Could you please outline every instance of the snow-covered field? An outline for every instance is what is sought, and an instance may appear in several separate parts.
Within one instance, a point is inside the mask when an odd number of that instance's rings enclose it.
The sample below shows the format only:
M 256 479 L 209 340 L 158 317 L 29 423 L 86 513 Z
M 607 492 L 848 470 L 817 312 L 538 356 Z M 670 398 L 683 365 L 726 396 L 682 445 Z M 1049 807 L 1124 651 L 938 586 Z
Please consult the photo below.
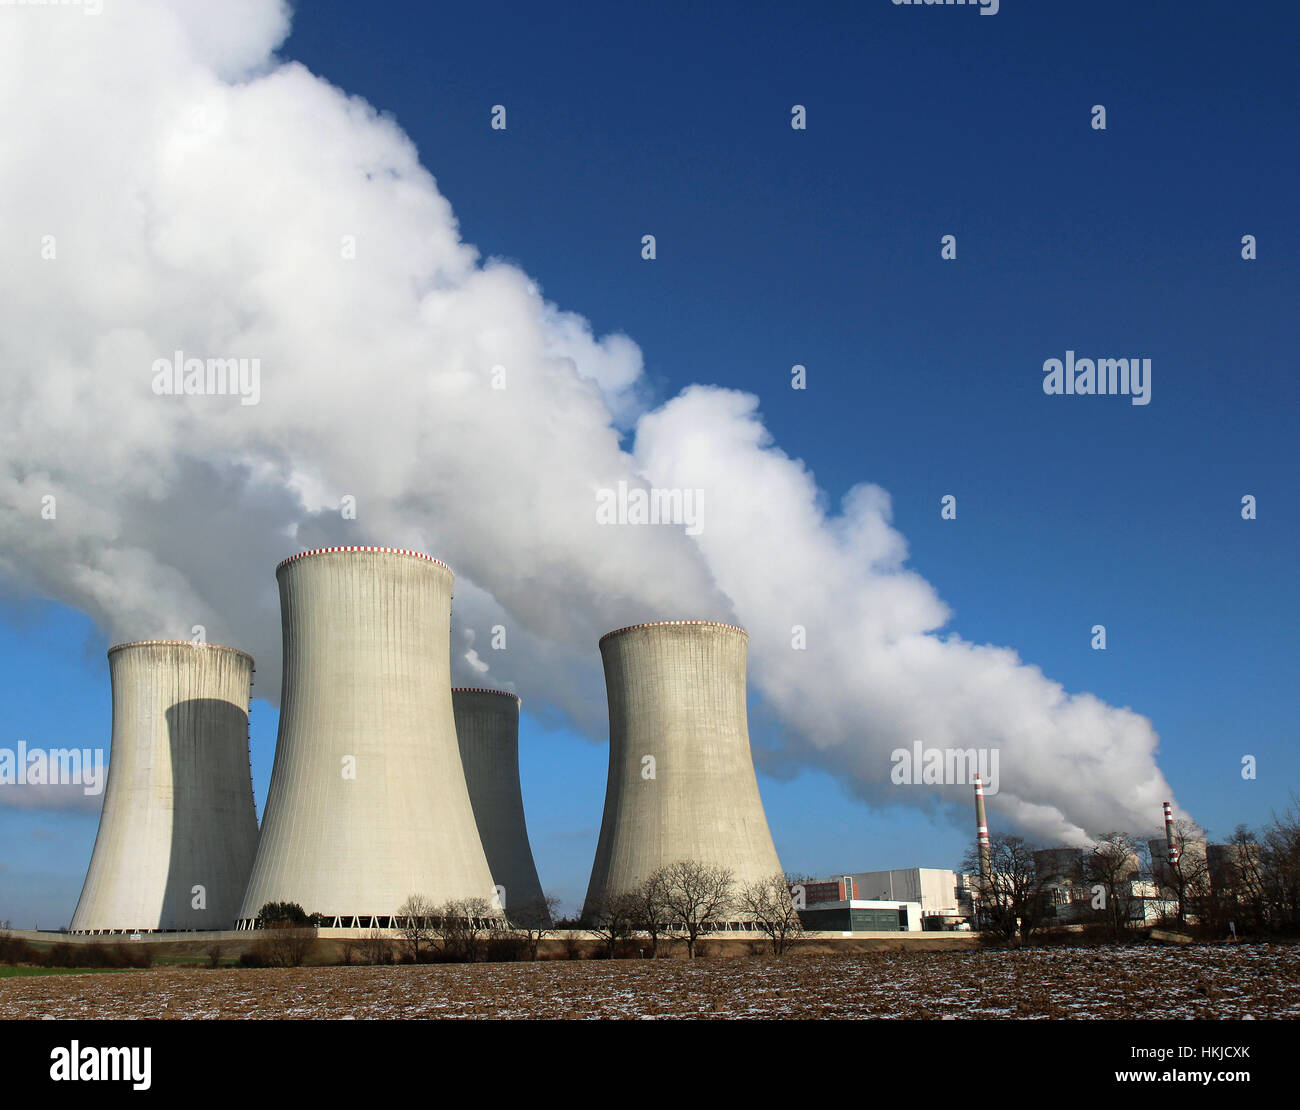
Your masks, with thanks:
M 890 952 L 843 955 L 792 955 L 782 959 L 640 960 L 248 970 L 163 969 L 141 972 L 0 980 L 0 1018 L 528 1018 L 779 1018 L 968 1018 L 979 1017 L 1074 1018 L 1300 1018 L 1300 947 L 1240 945 L 1110 949 L 1033 949 L 1020 951 Z

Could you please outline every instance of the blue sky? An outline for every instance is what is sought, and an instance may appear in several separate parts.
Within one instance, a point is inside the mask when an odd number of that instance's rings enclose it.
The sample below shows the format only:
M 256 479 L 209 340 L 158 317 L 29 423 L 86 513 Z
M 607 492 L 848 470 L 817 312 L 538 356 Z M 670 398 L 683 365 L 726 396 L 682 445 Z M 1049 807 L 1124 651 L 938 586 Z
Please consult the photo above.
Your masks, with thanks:
M 885 487 L 915 567 L 954 610 L 950 627 L 969 640 L 1010 646 L 1067 687 L 1146 714 L 1162 737 L 1159 762 L 1183 805 L 1216 836 L 1265 819 L 1300 782 L 1295 730 L 1297 490 L 1297 296 L 1300 292 L 1295 48 L 1300 16 L 1293 4 L 1004 2 L 994 18 L 967 9 L 894 7 L 885 0 L 833 6 L 568 4 L 561 12 L 508 3 L 470 11 L 420 5 L 368 6 L 320 1 L 300 6 L 282 54 L 390 114 L 413 139 L 470 244 L 523 266 L 550 299 L 638 342 L 658 401 L 698 381 L 756 392 L 777 444 L 812 468 L 830 504 L 862 480 Z M 0 620 L 7 718 L 0 745 L 108 745 L 107 636 L 82 614 L 6 586 Z M 904 806 L 870 810 L 821 770 L 789 779 L 759 775 L 770 824 L 785 867 L 807 873 L 960 864 L 968 823 Z M 605 783 L 605 746 L 537 721 L 523 682 L 522 783 L 542 883 L 570 904 L 582 895 L 595 846 Z M 70 917 L 93 843 L 96 815 L 21 811 L 0 807 L 0 918 L 57 927 Z M 1043 395 L 1041 364 L 1066 353 L 1153 359 L 1152 401 Z M 252 758 L 259 809 L 274 757 L 275 709 L 253 702 Z M 793 363 L 809 368 L 805 394 L 787 388 Z M 958 496 L 958 521 L 940 520 L 939 498 Z M 807 131 L 790 129 L 791 105 L 807 106 Z M 1242 235 L 1258 236 L 1258 260 L 1241 260 Z M 1107 651 L 1090 650 L 1093 624 L 1107 625 Z M 657 260 L 640 259 L 641 235 L 657 236 Z M 507 131 L 487 127 L 496 103 L 507 106 Z M 1242 495 L 1258 498 L 1258 520 L 1241 520 Z M 957 236 L 957 260 L 939 258 L 943 234 Z M 1242 781 L 1240 758 L 1257 756 L 1258 779 Z M 1092 105 L 1106 106 L 1107 130 L 1090 127 Z

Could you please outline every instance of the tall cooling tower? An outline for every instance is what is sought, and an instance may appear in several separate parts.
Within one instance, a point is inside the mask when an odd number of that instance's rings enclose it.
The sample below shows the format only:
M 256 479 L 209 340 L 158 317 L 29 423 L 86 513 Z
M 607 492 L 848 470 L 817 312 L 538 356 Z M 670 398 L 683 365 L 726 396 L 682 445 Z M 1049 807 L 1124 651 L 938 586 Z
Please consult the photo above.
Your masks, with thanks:
M 240 913 L 240 925 L 247 928 L 267 901 L 289 901 L 342 923 L 395 914 L 409 895 L 424 895 L 439 904 L 459 898 L 493 898 L 493 883 L 475 823 L 457 743 L 450 686 L 450 633 L 451 569 L 429 556 L 393 548 L 337 547 L 303 552 L 277 566 L 283 627 L 283 685 L 276 753 L 257 852 Z
M 544 913 L 543 895 L 529 843 L 522 800 L 518 755 L 519 697 L 508 692 L 458 687 L 451 692 L 460 753 L 477 827 L 495 884 L 504 888 L 504 907 L 507 914 L 531 911 Z
M 592 913 L 606 896 L 630 890 L 663 865 L 686 859 L 731 869 L 737 890 L 782 872 L 758 792 L 748 736 L 746 700 L 747 632 L 737 627 L 709 621 L 668 621 L 633 626 L 608 633 L 599 641 L 606 679 L 610 727 L 610 759 L 603 821 L 585 909 Z
M 1085 859 L 1083 850 L 1074 848 L 1052 848 L 1035 850 L 1031 852 L 1038 880 L 1050 882 L 1059 882 L 1068 881 L 1077 884 L 1082 882 L 1085 874 Z
M 113 705 L 110 761 L 100 824 L 85 883 L 70 926 L 74 932 L 194 929 L 228 929 L 233 927 L 259 835 L 249 766 L 248 715 L 253 659 L 231 648 L 180 641 L 151 641 L 117 645 L 108 652 Z

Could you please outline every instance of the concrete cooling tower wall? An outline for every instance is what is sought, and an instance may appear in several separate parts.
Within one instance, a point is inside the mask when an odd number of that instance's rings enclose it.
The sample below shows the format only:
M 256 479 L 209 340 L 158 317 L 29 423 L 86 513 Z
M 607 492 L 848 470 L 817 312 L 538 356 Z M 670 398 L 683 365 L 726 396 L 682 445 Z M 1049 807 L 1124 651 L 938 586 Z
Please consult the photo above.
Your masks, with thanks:
M 707 621 L 673 621 L 634 626 L 609 633 L 599 641 L 606 679 L 610 727 L 610 758 L 604 816 L 585 909 L 592 913 L 604 897 L 633 888 L 660 867 L 686 858 L 731 869 L 737 890 L 781 872 L 756 782 L 747 727 L 746 693 L 747 633 L 738 627 Z
M 453 573 L 442 563 L 425 555 L 390 548 L 348 547 L 309 551 L 282 562 L 277 569 L 283 625 L 283 686 L 276 752 L 257 853 L 239 917 L 246 928 L 267 901 L 288 901 L 347 925 L 352 919 L 395 914 L 409 895 L 424 895 L 439 905 L 453 899 L 493 897 L 493 883 L 474 820 L 456 738 L 450 683 L 450 608 Z
M 503 888 L 505 913 L 544 912 L 543 894 L 528 840 L 519 773 L 518 748 L 519 698 L 511 693 L 489 690 L 458 688 L 451 691 L 459 749 L 477 826 L 495 884 Z
M 228 929 L 233 926 L 253 858 L 258 833 L 249 762 L 248 713 L 253 660 L 248 655 L 229 648 L 185 642 L 154 641 L 118 645 L 108 651 L 113 707 L 110 763 L 98 833 L 83 889 L 70 926 L 73 932 Z

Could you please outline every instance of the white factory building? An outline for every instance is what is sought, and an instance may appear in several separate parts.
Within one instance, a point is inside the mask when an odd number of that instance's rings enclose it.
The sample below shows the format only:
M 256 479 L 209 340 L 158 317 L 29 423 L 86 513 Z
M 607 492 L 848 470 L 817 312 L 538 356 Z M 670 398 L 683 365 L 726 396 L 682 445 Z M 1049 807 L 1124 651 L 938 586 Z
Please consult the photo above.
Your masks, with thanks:
M 823 931 L 850 929 L 854 931 L 914 931 L 968 928 L 973 912 L 969 897 L 961 897 L 957 873 L 947 869 L 911 868 L 906 869 L 845 874 L 821 881 L 804 884 L 806 909 L 800 914 L 806 928 Z
M 957 874 L 953 870 L 938 868 L 909 868 L 850 874 L 860 898 L 868 900 L 911 902 L 919 904 L 920 929 L 951 929 L 964 921 L 969 921 L 973 912 L 969 898 L 963 898 Z

